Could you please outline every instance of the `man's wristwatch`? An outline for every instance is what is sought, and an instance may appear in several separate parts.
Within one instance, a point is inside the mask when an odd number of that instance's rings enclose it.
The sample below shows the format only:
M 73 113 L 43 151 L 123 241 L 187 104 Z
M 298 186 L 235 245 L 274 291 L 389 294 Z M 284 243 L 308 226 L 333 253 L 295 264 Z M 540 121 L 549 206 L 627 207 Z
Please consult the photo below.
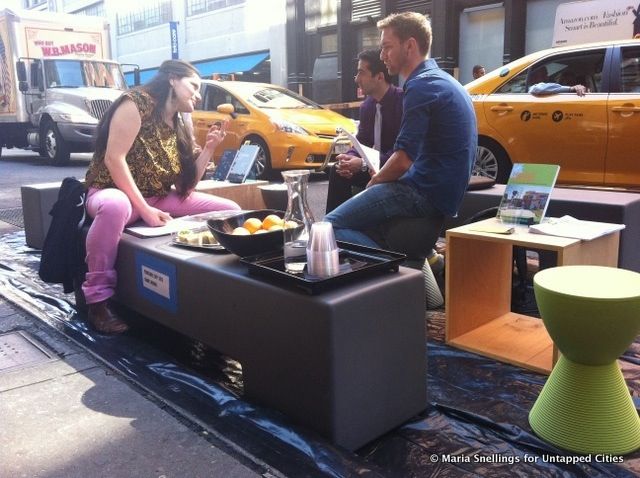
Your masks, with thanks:
M 366 164 L 363 159 L 362 164 L 362 166 L 360 170 L 362 172 L 367 172 L 369 168 L 368 168 L 367 164 Z

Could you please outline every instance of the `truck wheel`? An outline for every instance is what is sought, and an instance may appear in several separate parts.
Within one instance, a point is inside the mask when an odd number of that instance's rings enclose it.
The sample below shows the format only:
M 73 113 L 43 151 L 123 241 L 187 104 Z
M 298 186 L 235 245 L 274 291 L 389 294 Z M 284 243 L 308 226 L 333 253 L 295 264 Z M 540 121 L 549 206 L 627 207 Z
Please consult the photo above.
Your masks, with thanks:
M 45 157 L 54 165 L 59 166 L 67 163 L 70 158 L 70 152 L 65 140 L 61 136 L 57 127 L 53 121 L 47 121 L 43 128 L 41 138 L 41 151 L 45 152 Z
M 493 179 L 500 184 L 505 184 L 507 181 L 511 172 L 512 164 L 503 148 L 497 143 L 489 139 L 481 138 L 478 143 L 476 158 L 472 172 L 473 175 L 487 177 Z
M 256 179 L 269 179 L 273 173 L 271 167 L 270 152 L 268 147 L 264 141 L 260 138 L 255 136 L 247 138 L 251 144 L 256 145 L 260 148 L 253 171 L 255 172 Z

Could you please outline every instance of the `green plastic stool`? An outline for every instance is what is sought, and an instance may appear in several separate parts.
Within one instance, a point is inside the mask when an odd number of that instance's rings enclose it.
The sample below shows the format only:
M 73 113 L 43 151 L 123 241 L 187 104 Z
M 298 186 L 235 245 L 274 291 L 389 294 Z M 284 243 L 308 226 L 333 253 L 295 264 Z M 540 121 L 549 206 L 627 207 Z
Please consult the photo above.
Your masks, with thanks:
M 596 266 L 565 266 L 546 269 L 534 275 L 534 290 L 538 306 L 548 332 L 562 354 L 551 373 L 529 415 L 529 422 L 533 430 L 542 438 L 559 447 L 577 453 L 623 455 L 640 448 L 640 419 L 616 360 L 628 347 L 640 331 L 640 274 L 622 269 Z

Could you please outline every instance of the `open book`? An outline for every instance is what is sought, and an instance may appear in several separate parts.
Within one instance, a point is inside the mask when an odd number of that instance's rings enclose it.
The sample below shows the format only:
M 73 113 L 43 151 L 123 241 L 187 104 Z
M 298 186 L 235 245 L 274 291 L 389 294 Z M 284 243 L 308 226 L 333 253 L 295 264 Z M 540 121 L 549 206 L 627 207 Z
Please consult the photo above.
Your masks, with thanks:
M 358 153 L 364 162 L 367 166 L 373 173 L 377 173 L 380 168 L 380 153 L 374 149 L 361 144 L 356 137 L 356 136 L 341 128 L 340 129 L 339 133 L 347 136 L 351 142 L 352 146 Z

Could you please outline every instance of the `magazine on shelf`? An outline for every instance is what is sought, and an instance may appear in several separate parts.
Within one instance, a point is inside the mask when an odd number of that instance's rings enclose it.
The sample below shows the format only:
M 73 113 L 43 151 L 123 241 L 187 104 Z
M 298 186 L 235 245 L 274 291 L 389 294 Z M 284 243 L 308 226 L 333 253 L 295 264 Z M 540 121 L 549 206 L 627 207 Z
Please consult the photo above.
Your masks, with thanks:
M 546 214 L 552 190 L 554 186 L 560 169 L 559 165 L 539 164 L 526 164 L 516 163 L 514 165 L 498 210 L 497 216 L 503 223 L 532 225 L 540 223 Z
M 374 174 L 378 172 L 380 168 L 380 153 L 376 150 L 372 148 L 366 146 L 360 143 L 356 136 L 343 129 L 340 129 L 340 133 L 346 135 L 349 139 L 353 147 L 358 153 L 364 162 L 367 166 Z

